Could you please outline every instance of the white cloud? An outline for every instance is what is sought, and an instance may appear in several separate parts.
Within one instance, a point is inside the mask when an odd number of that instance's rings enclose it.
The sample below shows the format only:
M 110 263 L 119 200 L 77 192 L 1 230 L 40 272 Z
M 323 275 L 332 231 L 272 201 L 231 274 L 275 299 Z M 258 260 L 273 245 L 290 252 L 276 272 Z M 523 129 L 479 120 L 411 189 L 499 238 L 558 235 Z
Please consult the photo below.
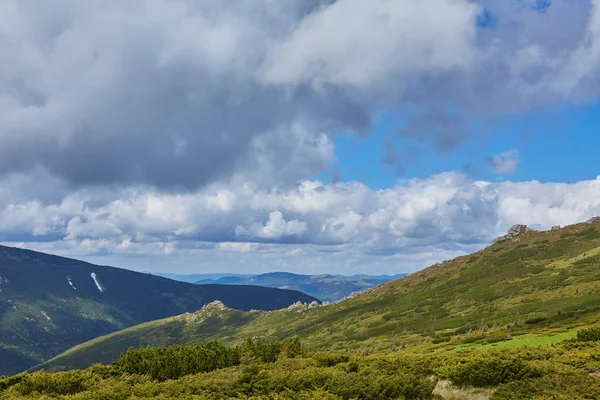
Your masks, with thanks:
M 253 237 L 263 239 L 269 239 L 282 240 L 287 237 L 294 236 L 301 237 L 307 230 L 307 223 L 296 219 L 287 221 L 283 218 L 283 214 L 279 211 L 274 211 L 269 214 L 269 220 L 264 224 L 256 223 L 252 224 L 250 228 L 247 228 L 241 225 L 236 227 L 235 232 L 236 236 L 245 237 Z
M 600 178 L 571 184 L 528 182 L 485 182 L 473 181 L 458 173 L 444 173 L 430 178 L 401 181 L 396 187 L 375 191 L 357 182 L 326 185 L 310 180 L 292 188 L 259 190 L 251 186 L 212 186 L 190 194 L 162 194 L 152 189 L 118 191 L 106 194 L 103 202 L 83 190 L 69 194 L 54 204 L 43 204 L 26 200 L 17 203 L 10 198 L 0 198 L 0 230 L 4 241 L 36 245 L 42 238 L 46 242 L 40 249 L 55 249 L 65 254 L 91 256 L 128 254 L 143 258 L 168 254 L 174 258 L 202 254 L 201 260 L 227 259 L 228 254 L 243 253 L 248 264 L 237 264 L 232 259 L 230 268 L 274 268 L 288 257 L 293 256 L 326 270 L 343 269 L 344 261 L 356 268 L 365 268 L 374 261 L 389 268 L 400 258 L 406 268 L 424 267 L 423 263 L 476 250 L 507 231 L 511 225 L 520 223 L 547 228 L 581 222 L 600 214 Z M 228 201 L 213 201 L 219 197 Z
M 224 242 L 222 243 L 218 243 L 217 247 L 219 250 L 235 252 L 246 253 L 257 249 L 258 245 L 255 243 L 251 243 L 229 242 Z
M 510 174 L 515 173 L 518 167 L 520 160 L 519 155 L 519 151 L 515 149 L 512 149 L 508 151 L 494 156 L 489 159 L 488 163 L 490 167 L 495 173 L 500 174 Z
M 265 74 L 266 79 L 271 82 L 296 84 L 309 83 L 319 87 L 326 84 L 337 84 L 361 87 L 370 87 L 384 83 L 393 76 L 399 77 L 402 83 L 407 84 L 411 78 L 448 71 L 468 69 L 473 63 L 475 56 L 476 27 L 474 21 L 479 9 L 475 4 L 463 1 L 447 0 L 435 0 L 426 2 L 373 0 L 366 2 L 359 0 L 344 0 L 334 2 L 303 19 L 287 38 L 272 50 Z

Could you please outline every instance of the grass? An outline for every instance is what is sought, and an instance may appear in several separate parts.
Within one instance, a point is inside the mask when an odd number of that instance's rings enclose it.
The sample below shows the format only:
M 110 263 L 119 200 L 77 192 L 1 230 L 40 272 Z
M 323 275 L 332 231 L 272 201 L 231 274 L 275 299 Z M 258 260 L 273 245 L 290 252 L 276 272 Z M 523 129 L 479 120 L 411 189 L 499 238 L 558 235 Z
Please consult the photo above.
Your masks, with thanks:
M 440 380 L 437 384 L 432 394 L 440 396 L 443 400 L 489 400 L 492 396 L 495 390 L 487 389 L 465 388 L 460 388 L 453 385 L 451 381 L 445 380 Z
M 551 335 L 540 335 L 528 334 L 508 339 L 493 343 L 469 344 L 462 344 L 454 347 L 451 351 L 458 351 L 466 349 L 472 349 L 482 351 L 501 349 L 509 348 L 547 346 L 562 342 L 569 339 L 575 338 L 578 331 L 574 330 Z
M 423 353 L 407 348 L 393 352 L 368 355 L 310 351 L 303 347 L 302 342 L 295 339 L 282 343 L 267 343 L 250 339 L 232 348 L 213 343 L 203 346 L 175 346 L 167 349 L 151 348 L 131 351 L 109 366 L 96 365 L 88 369 L 56 373 L 39 372 L 0 379 L 0 398 L 8 400 L 17 399 L 39 400 L 139 399 L 199 399 L 349 400 L 420 399 L 441 400 L 586 399 L 597 398 L 600 391 L 600 378 L 590 372 L 600 370 L 600 342 L 588 334 L 585 341 L 576 339 L 544 347 L 521 347 L 497 349 L 484 352 L 473 348 L 458 352 Z
M 86 366 L 98 361 L 107 362 L 117 357 L 132 343 L 159 345 L 200 342 L 212 339 L 233 343 L 245 337 L 264 336 L 271 340 L 280 340 L 297 335 L 303 338 L 308 349 L 368 354 L 397 349 L 409 349 L 416 352 L 433 352 L 447 348 L 477 346 L 494 348 L 544 345 L 563 340 L 574 330 L 595 323 L 600 317 L 600 260 L 596 254 L 600 248 L 600 225 L 580 224 L 549 232 L 530 232 L 523 235 L 519 242 L 503 241 L 471 255 L 435 265 L 409 276 L 369 290 L 353 298 L 312 309 L 298 309 L 248 313 L 226 310 L 219 316 L 201 321 L 183 318 L 185 324 L 180 329 L 173 326 L 173 318 L 121 331 L 85 344 L 46 363 L 48 368 L 58 365 Z M 571 260 L 569 266 L 557 270 L 555 263 L 560 260 Z M 513 340 L 503 341 L 510 336 Z

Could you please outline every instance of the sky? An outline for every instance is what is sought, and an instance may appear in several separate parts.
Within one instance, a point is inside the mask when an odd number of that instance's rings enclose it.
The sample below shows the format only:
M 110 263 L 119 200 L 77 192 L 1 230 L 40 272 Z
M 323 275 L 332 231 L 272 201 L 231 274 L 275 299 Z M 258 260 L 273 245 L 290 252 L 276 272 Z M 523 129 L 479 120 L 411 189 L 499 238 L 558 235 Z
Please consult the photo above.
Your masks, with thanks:
M 409 272 L 481 249 L 517 223 L 541 229 L 587 221 L 600 212 L 600 0 L 431 0 L 423 3 L 410 0 L 230 0 L 222 3 L 208 0 L 55 0 L 52 4 L 31 0 L 0 1 L 0 60 L 0 103 L 0 243 L 141 271 L 181 273 L 258 273 L 276 271 L 317 274 L 391 274 Z

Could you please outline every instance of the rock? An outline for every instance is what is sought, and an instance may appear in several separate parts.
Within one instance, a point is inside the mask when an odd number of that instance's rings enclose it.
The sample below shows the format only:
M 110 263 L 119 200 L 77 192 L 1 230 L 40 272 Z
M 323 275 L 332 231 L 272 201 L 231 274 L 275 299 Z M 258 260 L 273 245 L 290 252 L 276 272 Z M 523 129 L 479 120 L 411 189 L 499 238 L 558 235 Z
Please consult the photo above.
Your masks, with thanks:
M 588 220 L 586 223 L 590 224 L 594 224 L 600 222 L 600 216 L 595 216 L 597 217 L 594 217 Z
M 555 225 L 557 226 L 554 226 L 550 229 L 553 231 L 561 229 L 560 225 Z
M 513 238 L 518 236 L 531 230 L 532 229 L 529 229 L 527 225 L 513 225 L 509 230 L 507 234 L 508 238 Z
M 300 301 L 297 301 L 297 302 L 291 305 L 286 309 L 291 310 L 303 307 L 304 304 Z
M 535 232 L 535 230 L 530 228 L 526 225 L 517 224 L 512 226 L 508 231 L 509 232 L 505 235 L 495 239 L 494 243 L 501 241 L 508 240 L 515 242 L 520 242 L 520 236 L 526 233 L 531 232 Z

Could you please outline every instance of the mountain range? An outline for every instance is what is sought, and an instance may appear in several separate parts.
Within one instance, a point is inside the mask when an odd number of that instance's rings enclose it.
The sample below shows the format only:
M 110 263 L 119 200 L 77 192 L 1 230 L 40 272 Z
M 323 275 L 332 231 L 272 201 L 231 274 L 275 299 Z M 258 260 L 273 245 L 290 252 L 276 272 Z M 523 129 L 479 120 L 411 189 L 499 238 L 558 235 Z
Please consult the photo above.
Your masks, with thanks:
M 195 282 L 198 284 L 218 284 L 241 285 L 253 285 L 267 287 L 297 290 L 324 301 L 330 302 L 339 300 L 350 295 L 354 292 L 358 292 L 379 285 L 406 275 L 407 274 L 400 274 L 392 276 L 386 275 L 375 276 L 363 275 L 346 276 L 340 275 L 303 275 L 284 272 L 274 272 L 249 277 L 232 275 L 223 277 L 216 279 L 206 279 Z
M 112 267 L 94 265 L 80 261 L 22 249 L 0 246 L 0 375 L 16 373 L 44 361 L 73 346 L 90 339 L 141 323 L 196 310 L 217 299 L 230 307 L 242 310 L 272 310 L 286 307 L 298 301 L 313 302 L 317 299 L 297 291 L 251 286 L 211 285 L 197 285 Z
M 279 340 L 299 335 L 310 350 L 359 351 L 363 354 L 409 349 L 426 353 L 474 348 L 491 348 L 516 347 L 531 343 L 542 344 L 556 343 L 575 336 L 577 330 L 596 324 L 600 316 L 600 220 L 594 219 L 589 222 L 543 232 L 535 231 L 523 226 L 517 226 L 489 247 L 475 253 L 435 265 L 406 277 L 367 290 L 338 302 L 325 305 L 298 303 L 284 310 L 246 312 L 230 308 L 220 302 L 214 302 L 198 311 L 138 325 L 77 346 L 39 367 L 52 370 L 86 367 L 98 362 L 108 363 L 132 346 L 184 344 L 219 339 L 227 343 L 236 343 L 246 337 L 262 337 L 268 340 Z
M 251 278 L 257 274 L 245 274 L 223 273 L 208 273 L 204 274 L 200 273 L 190 274 L 180 274 L 172 273 L 154 272 L 153 275 L 159 276 L 174 280 L 191 283 L 196 283 L 196 282 L 205 280 L 216 281 L 222 278 L 231 277 Z

